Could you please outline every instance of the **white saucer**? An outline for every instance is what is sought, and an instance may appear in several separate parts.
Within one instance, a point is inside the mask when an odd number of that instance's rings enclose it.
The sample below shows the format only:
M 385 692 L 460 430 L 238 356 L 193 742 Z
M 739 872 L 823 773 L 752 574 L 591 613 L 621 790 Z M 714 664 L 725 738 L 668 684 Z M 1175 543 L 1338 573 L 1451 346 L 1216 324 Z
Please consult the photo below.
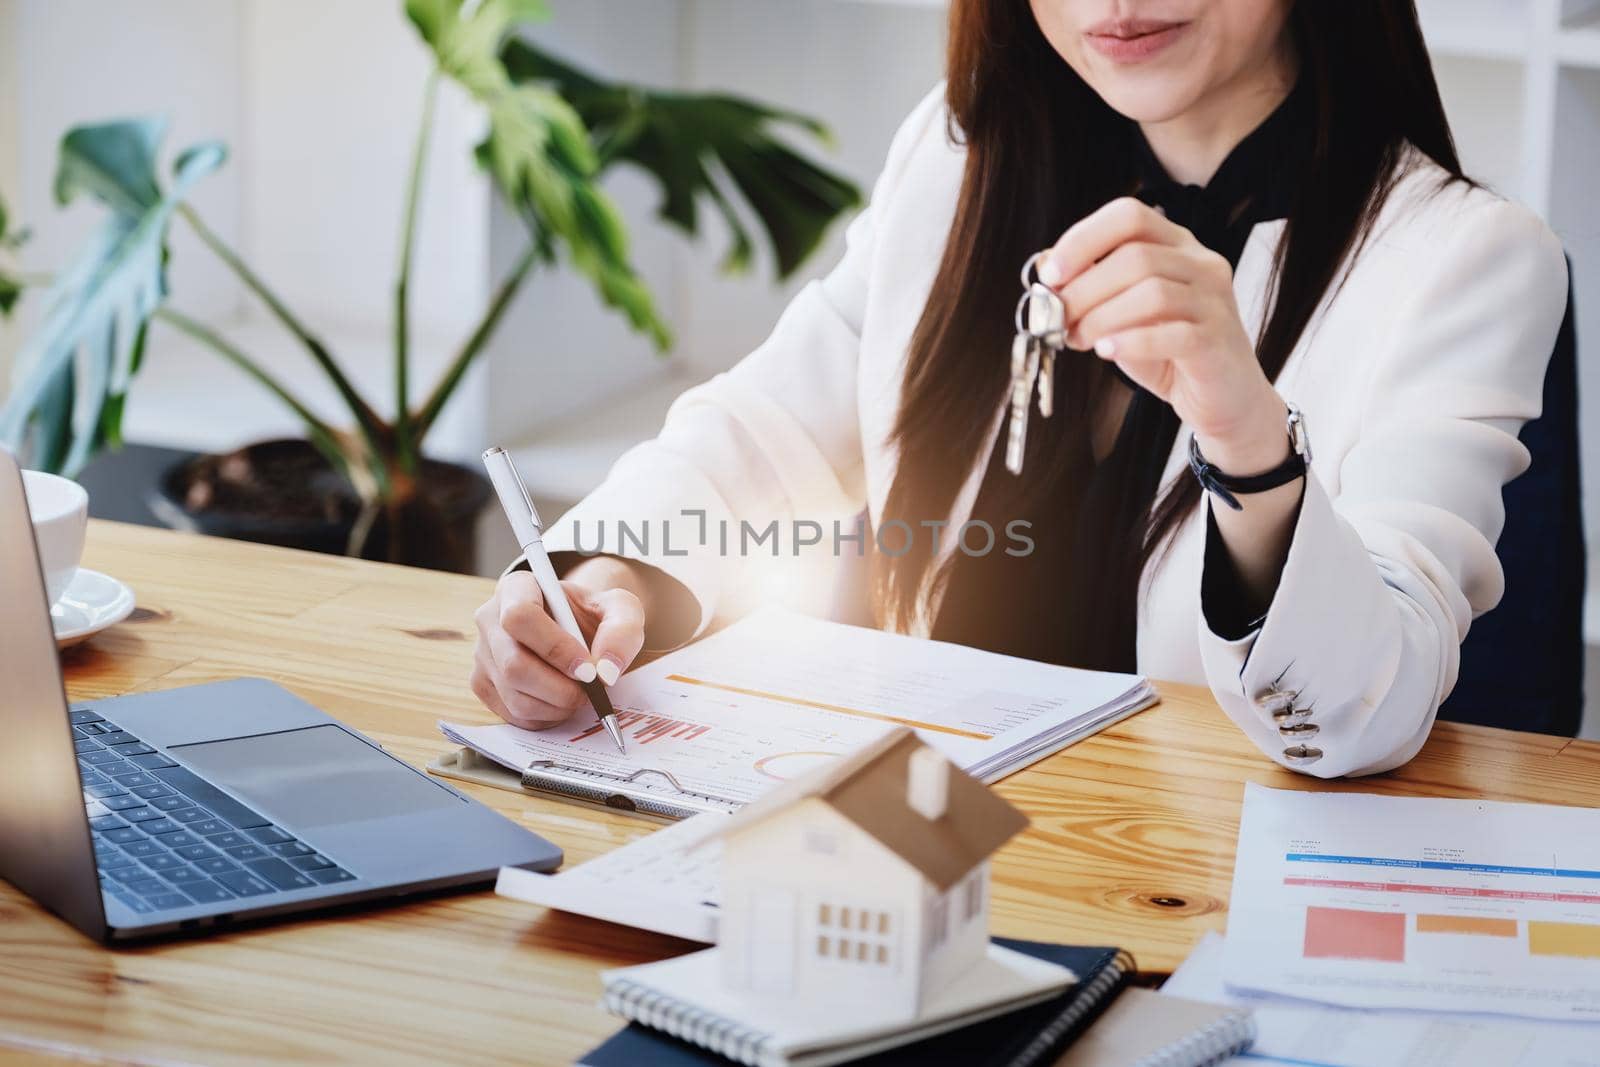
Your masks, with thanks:
M 61 599 L 50 611 L 58 648 L 69 648 L 126 619 L 135 610 L 135 596 L 129 587 L 112 577 L 86 568 L 79 568 Z

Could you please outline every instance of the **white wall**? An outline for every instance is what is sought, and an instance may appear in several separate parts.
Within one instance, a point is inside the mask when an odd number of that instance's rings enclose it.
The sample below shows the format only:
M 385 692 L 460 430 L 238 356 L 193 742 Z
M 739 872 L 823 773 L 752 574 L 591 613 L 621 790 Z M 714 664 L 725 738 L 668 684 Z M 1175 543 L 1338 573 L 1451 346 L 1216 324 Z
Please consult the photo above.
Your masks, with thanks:
M 389 330 L 404 194 L 430 58 L 395 0 L 260 0 L 243 5 L 243 114 L 239 172 L 243 182 L 243 240 L 256 267 L 288 303 L 309 319 L 345 328 L 383 332 Z M 472 106 L 449 86 L 442 100 L 424 187 L 412 297 L 416 321 L 424 334 L 454 335 L 469 328 L 485 291 L 488 243 L 482 227 L 460 224 L 487 211 L 488 194 L 470 154 L 482 131 Z
M 80 203 L 63 212 L 56 208 L 52 190 L 57 147 L 62 134 L 73 124 L 139 115 L 163 115 L 170 119 L 164 164 L 185 145 L 239 129 L 242 91 L 237 59 L 241 29 L 238 4 L 230 0 L 145 0 L 137 5 L 109 5 L 91 0 L 12 0 L 13 34 L 6 37 L 17 65 L 17 84 L 9 119 L 16 132 L 10 150 L 21 173 L 9 191 L 14 214 L 34 229 L 22 259 L 32 270 L 55 270 L 77 251 L 100 218 L 97 206 Z M 173 244 L 172 283 L 198 307 L 210 311 L 225 309 L 237 295 L 235 287 L 202 263 L 192 237 L 180 233 Z M 232 164 L 196 188 L 193 200 L 221 232 L 237 233 L 241 169 Z

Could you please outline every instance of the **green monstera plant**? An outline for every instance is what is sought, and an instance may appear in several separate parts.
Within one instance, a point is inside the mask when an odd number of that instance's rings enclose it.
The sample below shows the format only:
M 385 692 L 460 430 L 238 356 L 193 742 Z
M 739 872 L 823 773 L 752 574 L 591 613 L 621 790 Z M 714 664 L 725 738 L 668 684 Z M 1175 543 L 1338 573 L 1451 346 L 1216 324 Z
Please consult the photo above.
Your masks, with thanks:
M 24 283 L 21 277 L 8 271 L 0 264 L 0 318 L 7 317 L 23 293 Z M 11 231 L 5 201 L 0 197 L 0 251 L 11 251 L 17 249 L 26 239 L 26 231 Z
M 149 325 L 156 320 L 185 333 L 248 375 L 296 413 L 320 470 L 303 474 L 305 493 L 334 491 L 348 499 L 343 550 L 408 562 L 433 563 L 431 544 L 462 536 L 443 520 L 441 465 L 426 459 L 422 446 L 443 410 L 535 267 L 564 263 L 587 277 L 603 300 L 664 351 L 672 337 L 630 260 L 626 227 L 599 181 L 615 165 L 638 167 L 659 185 L 661 219 L 690 236 L 698 235 L 703 204 L 722 217 L 732 237 L 724 268 L 748 270 L 757 244 L 738 211 L 741 202 L 764 232 L 779 277 L 789 276 L 815 250 L 831 223 L 861 202 L 856 186 L 788 146 L 787 131 L 826 141 L 826 130 L 812 119 L 727 95 L 667 92 L 602 79 L 555 57 L 520 35 L 520 29 L 549 15 L 543 0 L 406 0 L 405 12 L 434 59 L 406 185 L 394 295 L 392 400 L 384 405 L 362 394 L 325 344 L 203 219 L 186 198 L 191 186 L 225 162 L 225 147 L 211 142 L 182 150 L 165 179 L 156 164 L 165 126 L 157 119 L 139 119 L 76 127 L 62 140 L 55 190 L 59 203 L 93 197 L 107 212 L 101 231 L 48 289 L 43 321 L 19 351 L 13 390 L 0 414 L 0 442 L 29 447 L 33 465 L 73 473 L 101 447 L 118 444 L 125 400 L 146 352 Z M 483 110 L 488 131 L 475 153 L 499 194 L 527 227 L 526 249 L 498 284 L 479 320 L 419 402 L 412 402 L 410 318 L 414 234 L 437 93 L 445 79 L 460 85 Z M 337 426 L 317 416 L 282 381 L 226 337 L 166 304 L 167 233 L 175 221 L 190 228 L 300 345 L 333 385 L 349 417 Z M 211 458 L 213 469 L 240 470 L 242 453 Z

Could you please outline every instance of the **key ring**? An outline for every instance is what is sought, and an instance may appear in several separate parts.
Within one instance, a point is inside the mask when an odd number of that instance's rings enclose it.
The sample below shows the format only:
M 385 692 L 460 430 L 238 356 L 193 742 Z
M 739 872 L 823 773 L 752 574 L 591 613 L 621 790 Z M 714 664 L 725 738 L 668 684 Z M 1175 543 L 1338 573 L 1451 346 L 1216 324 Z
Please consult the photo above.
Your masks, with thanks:
M 1029 333 L 1024 318 L 1026 309 L 1032 298 L 1031 292 L 1025 290 L 1021 295 L 1014 311 L 1014 319 L 1015 333 Z
M 1024 290 L 1028 290 L 1033 283 L 1038 280 L 1037 263 L 1040 258 L 1048 254 L 1048 249 L 1032 253 L 1024 263 L 1021 272 L 1021 284 Z

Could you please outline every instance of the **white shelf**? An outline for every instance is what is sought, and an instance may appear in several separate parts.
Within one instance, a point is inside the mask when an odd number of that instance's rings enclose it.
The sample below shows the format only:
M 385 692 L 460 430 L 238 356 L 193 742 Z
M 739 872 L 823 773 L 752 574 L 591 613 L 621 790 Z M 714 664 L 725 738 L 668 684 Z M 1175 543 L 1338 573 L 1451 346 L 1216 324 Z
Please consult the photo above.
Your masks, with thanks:
M 1564 29 L 1557 34 L 1555 52 L 1559 62 L 1568 66 L 1590 68 L 1600 68 L 1600 26 L 1589 25 Z
M 1437 56 L 1521 62 L 1529 52 L 1530 35 L 1526 25 L 1518 21 L 1483 15 L 1464 15 L 1434 16 L 1424 18 L 1424 34 L 1430 52 Z

